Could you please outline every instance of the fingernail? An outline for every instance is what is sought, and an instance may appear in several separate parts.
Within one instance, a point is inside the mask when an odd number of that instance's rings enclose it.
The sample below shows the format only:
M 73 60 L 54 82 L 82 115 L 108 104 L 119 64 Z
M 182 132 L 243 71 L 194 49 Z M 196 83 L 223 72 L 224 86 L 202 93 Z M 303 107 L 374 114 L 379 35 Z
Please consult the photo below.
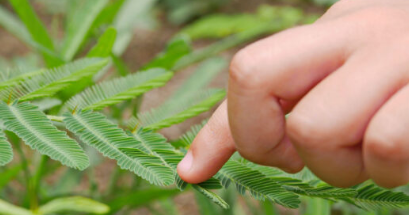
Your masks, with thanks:
M 187 153 L 180 163 L 179 163 L 178 167 L 181 171 L 185 172 L 188 172 L 192 166 L 193 160 L 193 156 L 191 152 L 192 151 L 188 151 Z

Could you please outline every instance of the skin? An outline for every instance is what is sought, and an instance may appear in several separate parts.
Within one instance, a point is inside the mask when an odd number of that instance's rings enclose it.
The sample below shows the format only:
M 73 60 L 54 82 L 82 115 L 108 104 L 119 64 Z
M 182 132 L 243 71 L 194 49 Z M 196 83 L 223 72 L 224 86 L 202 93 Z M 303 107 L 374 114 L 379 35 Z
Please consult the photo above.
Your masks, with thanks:
M 246 47 L 237 53 L 231 62 L 227 101 L 223 102 L 204 128 L 199 133 L 185 157 L 178 166 L 178 172 L 182 179 L 191 183 L 198 183 L 206 180 L 215 174 L 236 150 L 245 158 L 259 164 L 277 167 L 291 173 L 298 172 L 306 165 L 321 179 L 334 186 L 347 187 L 372 179 L 382 187 L 395 187 L 409 183 L 409 4 L 408 0 L 342 0 L 329 9 L 316 23 L 287 30 L 256 42 Z M 285 115 L 290 112 L 289 118 L 285 119 Z

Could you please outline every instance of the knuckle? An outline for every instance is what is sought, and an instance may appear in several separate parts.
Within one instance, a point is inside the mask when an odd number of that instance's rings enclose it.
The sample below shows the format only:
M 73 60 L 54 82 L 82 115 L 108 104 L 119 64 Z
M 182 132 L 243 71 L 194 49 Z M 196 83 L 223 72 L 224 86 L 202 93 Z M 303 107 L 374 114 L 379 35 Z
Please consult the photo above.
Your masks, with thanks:
M 287 134 L 297 148 L 301 148 L 307 150 L 321 148 L 325 145 L 323 141 L 327 136 L 323 129 L 313 120 L 295 113 L 292 113 L 287 120 L 287 125 L 286 123 Z
M 258 75 L 254 74 L 254 71 L 256 71 L 258 66 L 254 59 L 252 54 L 249 52 L 248 48 L 245 48 L 236 53 L 231 62 L 229 71 L 230 79 L 234 84 L 238 85 L 238 87 L 243 88 L 253 88 L 258 86 L 260 81 L 260 77 Z
M 408 150 L 405 146 L 408 144 L 405 140 L 399 133 L 390 129 L 386 128 L 382 130 L 375 133 L 372 133 L 367 136 L 364 141 L 364 145 L 366 153 L 379 159 L 398 162 L 403 161 L 409 159 L 409 155 Z

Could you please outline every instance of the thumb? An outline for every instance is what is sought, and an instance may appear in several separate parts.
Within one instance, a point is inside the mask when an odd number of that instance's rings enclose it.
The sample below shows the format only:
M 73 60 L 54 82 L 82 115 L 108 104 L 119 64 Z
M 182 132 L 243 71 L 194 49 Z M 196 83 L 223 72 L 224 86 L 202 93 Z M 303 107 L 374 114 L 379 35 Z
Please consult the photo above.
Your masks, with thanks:
M 234 144 L 230 131 L 227 114 L 227 104 L 225 100 L 215 112 L 208 122 L 198 134 L 192 144 L 183 160 L 178 164 L 177 171 L 182 180 L 187 181 L 185 182 L 196 184 L 204 181 L 210 178 L 218 172 L 236 150 Z

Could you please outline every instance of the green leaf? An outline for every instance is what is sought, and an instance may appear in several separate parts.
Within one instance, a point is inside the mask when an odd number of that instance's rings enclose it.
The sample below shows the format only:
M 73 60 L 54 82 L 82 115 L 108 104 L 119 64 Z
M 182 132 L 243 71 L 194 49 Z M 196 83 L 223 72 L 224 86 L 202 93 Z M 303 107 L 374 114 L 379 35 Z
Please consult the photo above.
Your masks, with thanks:
M 215 203 L 222 207 L 224 209 L 228 209 L 229 207 L 229 206 L 221 197 L 214 193 L 208 190 L 203 188 L 203 187 L 196 185 L 192 185 L 194 189 L 195 189 L 210 199 Z
M 85 78 L 92 76 L 103 68 L 108 64 L 109 59 L 89 58 L 76 61 L 57 68 L 47 70 L 38 75 L 28 77 L 17 86 L 8 88 L 0 92 L 0 97 L 3 101 L 9 99 L 10 94 L 13 100 L 18 99 L 21 101 L 25 101 L 52 96 L 58 92 Z M 27 76 L 29 76 L 29 72 Z
M 171 153 L 175 154 L 174 155 L 180 158 L 179 162 L 183 157 L 183 153 L 179 152 L 168 143 L 166 138 L 161 135 L 161 134 L 143 130 L 144 129 L 140 129 L 130 134 L 137 142 L 135 147 L 140 150 L 148 154 L 156 156 L 160 158 L 166 165 L 171 166 L 175 166 L 178 162 L 177 160 L 175 163 L 174 159 L 167 161 L 167 156 Z M 162 152 L 164 155 L 166 156 L 162 156 Z
M 216 205 L 213 201 L 206 196 L 200 192 L 195 190 L 194 195 L 195 193 L 195 201 L 198 207 L 199 214 L 204 215 L 224 214 L 225 214 L 226 210 L 222 211 L 225 213 L 221 213 L 220 208 L 220 206 Z
M 10 162 L 13 158 L 13 151 L 11 146 L 6 137 L 5 138 L 5 134 L 1 129 L 0 132 L 0 166 L 3 166 Z
M 67 136 L 66 133 L 57 129 L 46 116 L 43 112 L 39 111 L 37 107 L 27 103 L 14 103 L 10 106 L 2 102 L 0 104 L 0 117 L 4 122 L 5 129 L 16 133 L 28 145 L 32 148 L 37 150 L 42 154 L 46 155 L 55 160 L 59 161 L 63 164 L 70 167 L 82 170 L 86 168 L 89 164 L 88 158 L 84 152 L 78 144 Z
M 172 69 L 176 62 L 181 58 L 191 52 L 191 48 L 190 41 L 189 39 L 183 36 L 181 36 L 172 40 L 168 45 L 165 51 L 159 54 L 150 62 L 146 65 L 144 66 L 142 70 L 145 70 L 158 67 L 168 69 Z
M 185 133 L 180 137 L 181 142 L 185 147 L 190 146 L 194 139 L 200 131 L 205 125 L 207 122 L 207 120 L 205 120 L 198 124 L 194 125 Z
M 355 196 L 350 198 L 345 198 L 346 201 L 364 209 L 370 211 L 374 211 L 383 208 L 400 208 L 409 205 L 409 196 L 403 193 L 378 187 L 372 182 L 366 182 L 362 184 L 355 187 L 359 193 Z
M 115 28 L 111 28 L 113 27 L 110 28 L 109 27 L 99 39 L 97 44 L 88 52 L 87 57 L 109 57 L 111 53 L 113 46 L 115 42 L 116 36 L 116 32 Z
M 202 18 L 184 28 L 181 32 L 190 36 L 193 40 L 207 38 L 222 38 L 233 34 L 240 33 L 257 28 L 266 24 L 274 27 L 273 31 L 279 31 L 293 26 L 298 23 L 302 22 L 305 17 L 301 9 L 293 7 L 276 7 L 263 5 L 258 8 L 258 14 L 252 14 L 245 13 L 241 14 L 219 14 L 209 15 Z
M 87 34 L 98 14 L 102 11 L 106 4 L 107 4 L 108 0 L 88 1 L 79 1 L 77 0 L 72 2 L 73 5 L 68 16 L 66 34 L 63 42 L 62 53 L 62 57 L 67 61 L 72 60 L 75 55 L 78 51 Z
M 149 131 L 147 131 L 140 129 L 130 134 L 137 142 L 135 148 L 144 152 L 147 154 L 154 156 L 158 158 L 162 161 L 163 165 L 168 167 L 173 170 L 175 181 L 176 181 L 176 185 L 180 190 L 184 190 L 187 185 L 187 183 L 182 180 L 177 173 L 177 164 L 183 159 L 184 155 L 179 151 L 172 147 L 167 141 L 165 137 L 160 134 Z M 136 149 L 128 148 L 122 148 L 121 150 L 126 153 L 131 153 Z
M 97 110 L 128 100 L 132 99 L 152 89 L 165 85 L 169 79 L 173 76 L 173 73 L 162 69 L 152 69 L 147 71 L 131 74 L 127 76 L 103 82 L 93 86 L 87 89 L 70 99 L 65 106 L 65 108 L 71 108 L 78 107 L 84 110 Z
M 46 70 L 41 70 L 33 71 L 21 69 L 14 69 L 12 70 L 8 70 L 0 72 L 0 90 L 11 87 L 13 87 L 19 84 L 23 81 L 27 79 L 30 79 L 36 76 L 43 74 Z
M 34 42 L 33 41 L 30 34 L 27 29 L 21 21 L 10 12 L 6 9 L 1 6 L 0 7 L 0 25 L 6 30 L 25 43 L 25 44 L 30 45 Z
M 177 173 L 177 165 L 182 159 L 184 157 L 183 153 L 179 152 L 168 143 L 165 137 L 160 134 L 149 131 L 147 131 L 140 129 L 130 135 L 138 142 L 136 148 L 148 154 L 158 157 L 162 161 L 164 165 L 172 169 L 174 173 L 175 177 L 176 185 L 182 192 L 188 184 L 182 180 Z M 216 194 L 207 189 L 219 189 L 222 187 L 219 180 L 212 178 L 204 182 L 193 186 L 197 190 L 220 206 L 224 208 L 228 207 L 228 204 L 224 202 L 224 200 Z M 136 150 L 131 148 L 122 148 L 121 150 L 128 154 L 129 154 Z
M 55 214 L 65 212 L 85 213 L 100 214 L 107 214 L 110 210 L 109 206 L 91 199 L 79 196 L 72 197 L 64 197 L 55 199 L 39 207 L 39 214 Z
M 97 30 L 102 27 L 106 25 L 111 25 L 113 22 L 119 11 L 123 5 L 125 1 L 126 0 L 119 0 L 115 1 L 109 1 L 102 11 L 100 12 L 94 21 L 90 30 L 91 32 Z
M 46 29 L 40 20 L 35 13 L 28 0 L 9 0 L 9 1 L 20 18 L 25 25 L 27 29 L 30 33 L 34 41 L 50 51 L 54 51 L 54 46 L 53 42 L 48 33 Z M 49 67 L 56 66 L 62 63 L 62 61 L 46 52 L 43 51 L 42 53 L 45 61 Z
M 253 197 L 260 200 L 264 200 L 267 199 L 274 202 L 289 208 L 297 208 L 300 203 L 298 196 L 285 190 L 281 185 L 257 171 L 250 168 L 245 165 L 233 160 L 229 160 L 217 174 L 216 176 L 222 183 L 226 188 L 231 183 L 235 184 L 237 189 L 240 194 L 244 195 L 247 189 Z
M 287 190 L 298 194 L 312 197 L 316 197 L 332 199 L 336 199 L 355 196 L 358 192 L 354 189 L 346 188 L 337 188 L 329 185 L 325 183 L 322 183 L 317 186 L 313 186 L 300 180 L 295 179 L 287 178 L 272 177 L 272 179 L 283 186 Z
M 192 24 L 188 25 L 186 28 L 182 29 L 181 33 L 184 33 L 190 36 L 193 40 L 205 38 L 222 38 L 230 35 L 235 33 L 239 33 L 255 27 L 259 25 L 263 24 L 267 21 L 262 19 L 253 14 L 236 14 L 232 15 L 226 14 L 215 14 L 213 15 L 209 15 L 202 18 Z
M 302 195 L 313 197 L 327 198 L 332 199 L 348 197 L 352 197 L 356 195 L 357 191 L 351 188 L 337 188 L 329 185 L 316 178 L 312 181 L 310 176 L 306 177 L 305 175 L 309 173 L 306 169 L 296 174 L 288 174 L 283 171 L 276 168 L 258 165 L 247 161 L 247 166 L 262 173 L 264 175 L 278 183 L 284 188 L 289 191 Z
M 167 101 L 167 102 L 171 102 L 176 99 L 184 98 L 188 97 L 193 93 L 197 92 L 201 90 L 209 84 L 217 74 L 221 72 L 225 68 L 226 68 L 228 63 L 225 59 L 218 57 L 214 57 L 207 60 L 200 64 L 193 74 L 177 89 Z
M 171 185 L 174 181 L 173 171 L 168 167 L 162 165 L 162 161 L 156 157 L 147 154 L 139 150 L 134 150 L 132 154 L 127 154 L 120 150 L 120 148 L 135 148 L 138 144 L 135 139 L 125 134 L 123 130 L 110 122 L 102 115 L 98 113 L 89 111 L 81 111 L 74 114 L 65 114 L 64 122 L 69 130 L 81 138 L 82 141 L 95 148 L 109 158 L 117 160 L 118 165 L 123 169 L 126 169 L 131 171 L 150 182 L 156 185 Z
M 35 215 L 30 211 L 24 208 L 16 206 L 5 201 L 0 199 L 0 214 L 5 215 Z
M 138 115 L 138 120 L 130 120 L 130 126 L 133 127 L 139 123 L 143 128 L 150 130 L 158 130 L 176 124 L 183 122 L 187 119 L 209 110 L 221 100 L 225 97 L 225 90 L 213 89 L 211 90 L 203 91 L 195 93 L 191 95 L 187 98 L 182 98 L 166 104 L 159 107 L 148 112 L 142 113 Z

